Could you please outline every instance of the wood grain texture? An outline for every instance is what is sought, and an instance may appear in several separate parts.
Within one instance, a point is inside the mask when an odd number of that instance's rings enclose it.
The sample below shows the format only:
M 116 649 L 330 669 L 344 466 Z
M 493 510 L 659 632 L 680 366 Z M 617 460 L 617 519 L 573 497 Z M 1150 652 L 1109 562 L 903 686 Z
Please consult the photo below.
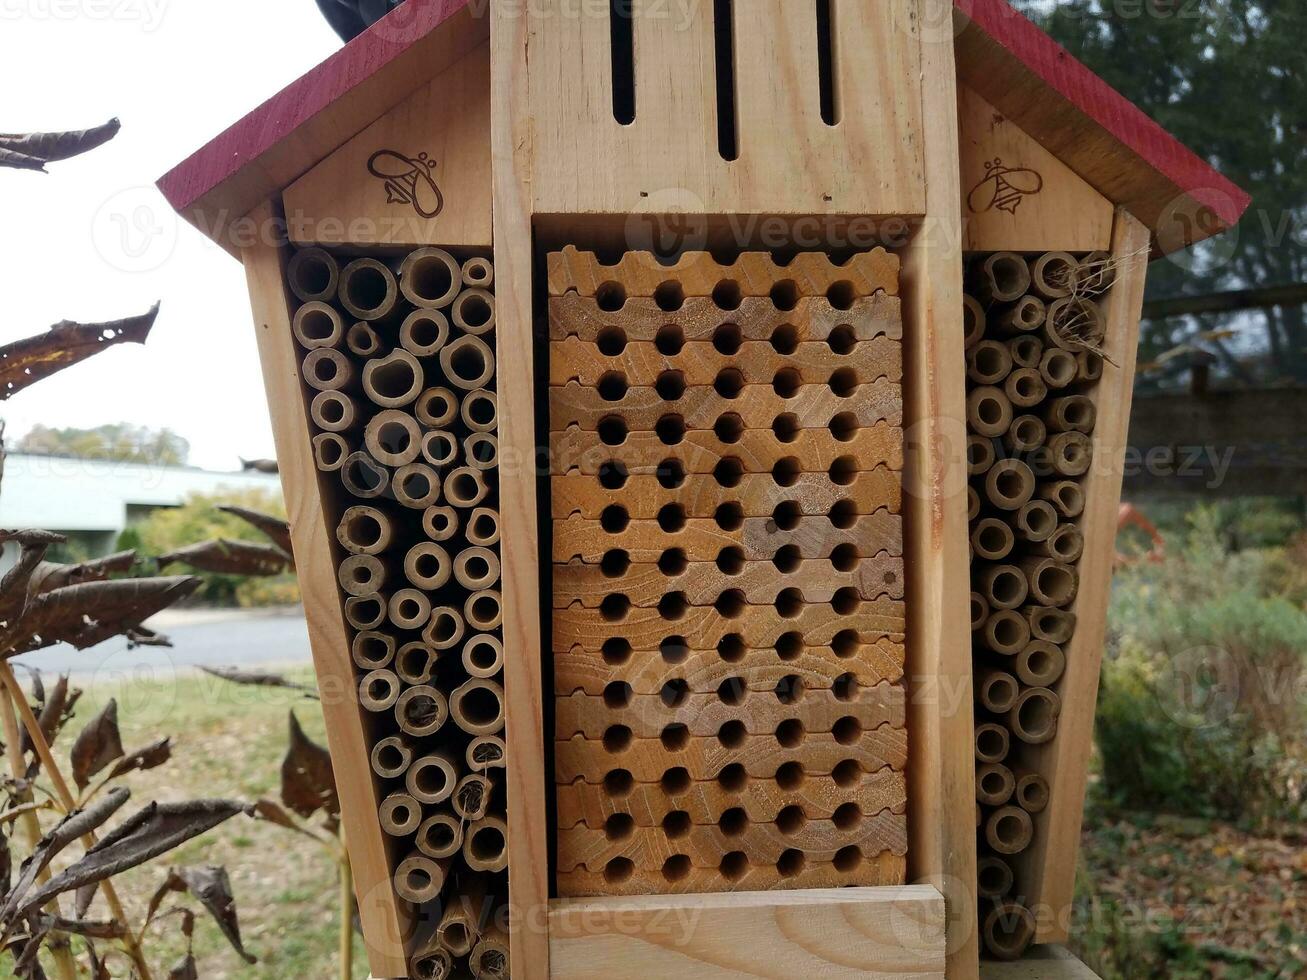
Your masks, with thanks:
M 370 763 L 368 727 L 357 699 L 341 694 L 355 690 L 355 673 L 335 570 L 338 556 L 333 542 L 335 529 L 327 526 L 311 446 L 309 421 L 291 328 L 281 249 L 266 244 L 246 248 L 243 253 L 266 392 L 295 554 L 297 577 L 309 627 L 309 640 L 320 687 L 337 693 L 322 700 L 328 740 L 340 798 L 342 822 L 349 841 L 355 889 L 371 970 L 381 976 L 401 976 L 408 971 L 403 949 L 409 916 L 394 894 L 390 874 L 390 859 L 377 817 L 380 801 Z M 271 221 L 276 215 L 271 205 L 263 205 L 251 216 L 260 223 Z
M 926 886 L 797 891 L 787 893 L 558 900 L 551 905 L 551 939 L 558 975 L 569 980 L 608 980 L 629 971 L 629 964 L 640 963 L 640 975 L 653 980 L 674 980 L 688 976 L 710 980 L 788 980 L 799 977 L 820 977 L 835 980 L 903 980 L 913 978 L 940 980 L 943 976 L 945 903 L 937 891 Z
M 1035 946 L 1021 961 L 1012 962 L 986 961 L 982 963 L 980 973 L 981 980 L 1100 980 L 1097 974 L 1064 947 L 1053 945 Z
M 902 884 L 906 859 L 888 852 L 839 866 L 805 861 L 800 869 L 783 871 L 774 865 L 751 863 L 738 877 L 728 878 L 718 870 L 692 869 L 685 876 L 671 879 L 661 870 L 637 870 L 628 877 L 615 881 L 603 872 L 576 871 L 560 872 L 557 876 L 560 894 L 571 896 L 601 895 L 644 896 L 658 893 L 695 895 L 711 891 L 744 892 L 845 887 L 892 886 Z
M 502 546 L 501 583 L 504 637 L 509 876 L 511 913 L 524 927 L 510 930 L 512 972 L 518 980 L 547 980 L 551 975 L 548 934 L 539 924 L 548 904 L 549 882 L 539 574 L 540 545 L 534 468 L 521 461 L 533 459 L 536 445 L 532 324 L 533 264 L 529 193 L 524 181 L 531 170 L 531 149 L 527 140 L 526 46 L 527 20 L 512 3 L 494 0 L 491 18 L 491 137 L 497 308 L 498 413 L 500 452 L 499 510 Z

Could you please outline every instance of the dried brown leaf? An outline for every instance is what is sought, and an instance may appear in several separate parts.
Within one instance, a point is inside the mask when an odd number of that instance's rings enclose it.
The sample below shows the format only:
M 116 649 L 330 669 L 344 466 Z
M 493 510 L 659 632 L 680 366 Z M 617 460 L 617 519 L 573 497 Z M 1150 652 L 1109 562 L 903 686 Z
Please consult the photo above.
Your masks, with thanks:
M 115 553 L 101 558 L 75 564 L 41 563 L 34 572 L 28 591 L 35 594 L 85 582 L 106 580 L 111 574 L 129 571 L 136 560 L 136 551 L 131 550 Z
M 284 519 L 235 505 L 220 505 L 217 510 L 235 516 L 247 522 L 268 537 L 274 545 L 291 557 L 293 553 L 289 523 Z
M 289 746 L 283 761 L 281 775 L 281 802 L 291 811 L 306 819 L 319 810 L 334 818 L 339 815 L 339 803 L 330 756 L 327 750 L 313 742 L 303 731 L 293 711 L 289 715 Z
M 307 692 L 307 696 L 316 699 L 320 699 L 313 687 L 292 681 L 281 675 L 268 672 L 245 670 L 233 667 L 203 667 L 199 668 L 204 672 L 235 684 L 251 686 L 261 686 L 283 688 Z
M 28 600 L 29 586 L 32 575 L 44 558 L 45 553 L 51 545 L 67 541 L 64 536 L 52 532 L 36 530 L 0 531 L 0 545 L 16 543 L 21 547 L 20 555 L 15 564 L 0 579 L 0 628 L 13 622 L 24 613 Z
M 196 868 L 183 867 L 170 869 L 168 876 L 152 898 L 147 917 L 152 918 L 163 898 L 168 892 L 188 892 L 200 902 L 215 920 L 223 934 L 236 952 L 249 964 L 257 963 L 257 958 L 246 951 L 242 943 L 235 901 L 226 869 L 220 866 L 207 866 Z
M 119 132 L 121 125 L 116 117 L 101 125 L 84 130 L 44 133 L 22 134 L 0 134 L 0 149 L 19 153 L 46 162 L 61 161 L 90 151 L 108 142 Z
M 141 748 L 135 750 L 119 759 L 109 774 L 109 779 L 115 779 L 133 771 L 146 771 L 165 764 L 171 757 L 171 738 L 167 736 Z
M 254 807 L 254 814 L 256 818 L 288 829 L 297 830 L 302 829 L 280 804 L 273 800 L 264 798 L 257 801 Z
M 73 745 L 70 755 L 74 779 L 79 789 L 85 789 L 93 777 L 114 761 L 123 757 L 124 753 L 118 724 L 116 699 L 110 699 L 102 710 L 79 734 Z
M 270 459 L 255 459 L 251 460 L 243 458 L 239 458 L 243 471 L 253 471 L 271 475 L 275 475 L 279 473 L 279 465 L 276 460 Z
M 0 400 L 5 400 L 30 385 L 113 346 L 125 342 L 144 343 L 158 315 L 159 307 L 157 303 L 146 314 L 103 323 L 87 324 L 65 321 L 55 324 L 46 333 L 23 339 L 0 348 Z
M 195 958 L 189 951 L 184 957 L 175 963 L 168 973 L 168 980 L 198 980 L 198 976 Z
M 213 573 L 256 576 L 270 576 L 284 573 L 289 567 L 289 558 L 282 550 L 271 545 L 227 539 L 217 539 L 181 548 L 159 556 L 157 560 L 160 571 L 174 563 L 186 564 L 198 570 Z
M 67 707 L 69 691 L 69 675 L 63 674 L 58 680 L 46 698 L 40 703 L 36 712 L 40 728 L 48 746 L 52 745 L 56 735 L 61 730 Z M 35 747 L 25 727 L 20 734 L 20 748 L 23 753 L 33 752 Z
M 0 147 L 0 167 L 45 172 L 45 161 L 14 150 Z
M 7 650 L 11 654 L 37 649 L 62 641 L 83 650 L 111 637 L 139 627 L 142 621 L 194 592 L 202 582 L 194 576 L 180 576 L 84 583 L 56 590 L 33 598 L 23 615 L 0 638 L 0 650 Z

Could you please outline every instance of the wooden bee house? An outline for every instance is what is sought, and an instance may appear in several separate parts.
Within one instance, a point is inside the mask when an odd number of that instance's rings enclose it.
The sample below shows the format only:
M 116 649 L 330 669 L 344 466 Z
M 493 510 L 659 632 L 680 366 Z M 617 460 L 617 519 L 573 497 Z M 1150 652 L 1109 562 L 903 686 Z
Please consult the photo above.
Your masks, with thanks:
M 1005 960 L 1067 936 L 1146 262 L 1230 227 L 1248 199 L 999 0 L 738 0 L 608 3 L 411 0 L 163 178 L 159 186 L 179 212 L 244 262 L 365 934 L 375 977 L 851 976 L 976 978 L 982 948 Z

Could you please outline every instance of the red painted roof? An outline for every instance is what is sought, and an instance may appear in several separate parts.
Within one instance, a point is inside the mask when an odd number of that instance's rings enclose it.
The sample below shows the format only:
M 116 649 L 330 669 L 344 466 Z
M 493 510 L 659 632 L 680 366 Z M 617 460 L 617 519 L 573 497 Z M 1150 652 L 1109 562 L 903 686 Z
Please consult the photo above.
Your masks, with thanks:
M 236 219 L 276 193 L 358 131 L 430 77 L 464 49 L 488 36 L 487 0 L 410 0 L 214 139 L 159 180 L 160 189 L 171 205 L 212 237 L 221 239 L 217 218 Z M 1177 198 L 1192 199 L 1209 208 L 1216 224 L 1200 228 L 1191 238 L 1207 237 L 1236 222 L 1251 198 L 1153 121 L 1003 0 L 955 0 L 959 30 L 957 41 L 960 76 L 998 108 L 1060 156 L 1108 197 L 1157 229 Z M 1099 182 L 1076 165 L 1076 156 L 1102 161 L 1105 150 L 1118 159 L 1119 180 L 1107 175 Z M 1046 87 L 1052 98 L 1038 98 L 990 69 L 994 65 Z M 1055 127 L 1076 133 L 1066 146 L 1057 146 Z M 1031 101 L 1043 104 L 1043 115 L 1023 111 Z M 977 65 L 976 78 L 968 78 L 968 62 Z M 322 117 L 330 107 L 330 126 Z

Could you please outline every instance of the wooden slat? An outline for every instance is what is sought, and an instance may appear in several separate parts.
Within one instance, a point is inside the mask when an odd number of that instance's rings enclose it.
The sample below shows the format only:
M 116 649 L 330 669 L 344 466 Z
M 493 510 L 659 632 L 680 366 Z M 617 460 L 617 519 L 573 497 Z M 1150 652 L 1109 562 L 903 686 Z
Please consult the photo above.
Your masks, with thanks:
M 261 364 L 295 554 L 297 576 L 308 625 L 310 646 L 319 683 L 323 691 L 350 692 L 357 686 L 337 580 L 334 532 L 326 523 L 310 439 L 310 430 L 290 320 L 281 249 L 263 242 L 244 249 L 242 257 L 248 279 Z M 370 967 L 375 975 L 390 977 L 408 973 L 403 944 L 408 926 L 408 910 L 398 902 L 391 883 L 390 862 L 377 816 L 380 801 L 369 758 L 368 726 L 357 698 L 336 696 L 324 698 L 322 707 L 339 796 L 342 820 L 349 843 L 352 869 Z M 276 212 L 267 203 L 250 215 L 260 228 L 270 227 Z

